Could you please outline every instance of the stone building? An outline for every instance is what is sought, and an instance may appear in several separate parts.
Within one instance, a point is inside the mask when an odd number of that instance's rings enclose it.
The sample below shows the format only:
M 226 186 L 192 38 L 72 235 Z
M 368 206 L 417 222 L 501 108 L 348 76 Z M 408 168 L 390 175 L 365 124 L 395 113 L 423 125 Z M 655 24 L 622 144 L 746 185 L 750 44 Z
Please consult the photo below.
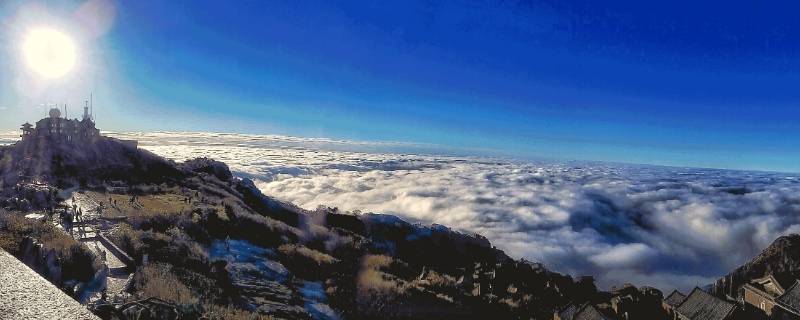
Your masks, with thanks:
M 772 275 L 768 275 L 768 276 L 754 280 L 744 285 L 742 289 L 742 299 L 746 306 L 751 308 L 753 307 L 764 313 L 767 317 L 771 316 L 776 305 L 775 299 L 784 293 L 785 291 L 784 287 L 787 283 L 782 283 Z
M 33 138 L 47 138 L 53 140 L 64 142 L 85 142 L 99 136 L 100 132 L 95 126 L 94 122 L 89 114 L 87 105 L 85 108 L 82 120 L 62 118 L 61 111 L 57 108 L 50 109 L 49 116 L 36 122 L 35 129 L 31 124 L 27 123 L 23 124 L 21 128 L 22 132 L 21 139 L 26 140 Z
M 747 310 L 752 311 L 766 319 L 800 319 L 800 287 L 796 279 L 785 277 L 777 277 L 769 274 L 768 276 L 754 280 L 746 284 L 742 288 L 742 300 Z
M 29 123 L 25 123 L 20 128 L 22 132 L 21 137 L 23 141 L 34 139 L 46 139 L 61 143 L 78 143 L 85 144 L 90 143 L 95 139 L 101 137 L 100 132 L 96 127 L 94 120 L 89 112 L 88 103 L 84 108 L 82 119 L 70 119 L 62 117 L 61 110 L 57 108 L 51 108 L 49 112 L 49 116 L 36 122 L 35 127 Z M 138 148 L 138 142 L 134 140 L 116 140 L 119 142 L 133 148 Z

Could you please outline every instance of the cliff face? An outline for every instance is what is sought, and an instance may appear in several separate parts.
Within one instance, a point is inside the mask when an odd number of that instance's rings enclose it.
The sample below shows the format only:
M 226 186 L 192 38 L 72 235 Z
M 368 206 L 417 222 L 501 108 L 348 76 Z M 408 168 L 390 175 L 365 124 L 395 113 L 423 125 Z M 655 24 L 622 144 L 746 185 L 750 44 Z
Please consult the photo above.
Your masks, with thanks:
M 749 262 L 716 281 L 713 288 L 715 294 L 720 296 L 727 295 L 733 297 L 737 296 L 741 286 L 755 279 L 771 274 L 780 279 L 786 278 L 793 279 L 800 278 L 800 235 L 796 234 L 792 234 L 778 238 L 758 255 Z

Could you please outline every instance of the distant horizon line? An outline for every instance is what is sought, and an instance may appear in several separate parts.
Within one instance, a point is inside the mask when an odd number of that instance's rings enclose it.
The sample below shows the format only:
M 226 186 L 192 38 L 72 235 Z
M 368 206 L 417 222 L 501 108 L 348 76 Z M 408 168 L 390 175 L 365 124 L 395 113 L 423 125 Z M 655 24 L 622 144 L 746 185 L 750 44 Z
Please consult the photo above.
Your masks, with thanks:
M 413 147 L 430 150 L 427 152 L 409 152 L 391 151 L 382 153 L 412 154 L 422 156 L 454 157 L 481 160 L 499 160 L 509 162 L 529 162 L 534 161 L 562 163 L 600 163 L 621 166 L 647 166 L 680 169 L 711 170 L 721 170 L 728 171 L 799 175 L 800 171 L 787 171 L 763 169 L 737 168 L 705 166 L 679 165 L 620 161 L 589 159 L 578 159 L 538 156 L 523 156 L 506 154 L 498 149 L 466 147 L 456 147 L 433 143 L 405 141 L 350 139 L 331 137 L 294 135 L 286 134 L 276 134 L 215 131 L 155 130 L 150 131 L 130 130 L 100 130 L 101 134 L 150 134 L 154 133 L 177 134 L 205 134 L 260 137 L 281 137 L 297 139 L 295 142 L 318 143 L 329 143 L 333 144 L 386 147 Z M 20 140 L 15 130 L 8 130 L 4 133 L 0 129 L 0 146 L 9 145 Z M 6 134 L 13 135 L 14 139 L 4 140 L 10 138 Z M 469 151 L 478 151 L 478 153 L 469 153 Z M 486 154 L 479 154 L 482 150 Z M 448 148 L 452 152 L 447 152 Z

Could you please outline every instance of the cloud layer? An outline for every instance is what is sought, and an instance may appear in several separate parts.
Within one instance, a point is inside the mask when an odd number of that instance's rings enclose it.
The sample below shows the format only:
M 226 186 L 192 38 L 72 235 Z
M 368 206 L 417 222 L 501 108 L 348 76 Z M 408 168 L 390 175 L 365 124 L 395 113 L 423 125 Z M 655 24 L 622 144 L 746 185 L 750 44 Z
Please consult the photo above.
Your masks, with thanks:
M 322 205 L 335 206 L 341 209 L 391 213 L 412 221 L 443 224 L 457 229 L 484 234 L 495 245 L 515 257 L 542 262 L 553 270 L 578 275 L 595 275 L 602 289 L 626 282 L 651 285 L 667 290 L 675 288 L 687 290 L 694 286 L 707 284 L 753 257 L 781 234 L 800 231 L 800 176 L 788 174 L 589 163 L 526 163 L 483 159 L 389 153 L 393 145 L 272 136 L 188 133 L 150 133 L 146 134 L 115 134 L 121 137 L 139 140 L 143 148 L 176 160 L 206 156 L 227 162 L 238 175 L 251 177 L 265 193 L 309 209 Z

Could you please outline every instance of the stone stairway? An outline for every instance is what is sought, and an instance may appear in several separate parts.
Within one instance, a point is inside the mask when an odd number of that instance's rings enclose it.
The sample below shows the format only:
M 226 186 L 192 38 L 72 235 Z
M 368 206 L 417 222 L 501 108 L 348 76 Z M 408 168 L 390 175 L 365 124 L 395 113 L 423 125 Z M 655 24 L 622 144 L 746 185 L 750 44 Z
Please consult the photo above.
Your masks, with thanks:
M 77 240 L 83 243 L 99 257 L 101 257 L 109 270 L 107 278 L 107 293 L 111 295 L 122 292 L 131 274 L 129 267 L 125 262 L 131 262 L 129 257 L 122 257 L 118 256 L 119 250 L 113 250 L 107 246 L 111 245 L 107 238 L 101 239 L 98 221 L 100 218 L 97 208 L 101 206 L 91 198 L 83 194 L 77 192 L 72 194 L 70 198 L 62 204 L 69 208 L 76 208 L 83 212 L 82 216 L 73 225 L 71 235 Z M 69 235 L 69 233 L 61 223 L 54 221 L 55 226 Z

